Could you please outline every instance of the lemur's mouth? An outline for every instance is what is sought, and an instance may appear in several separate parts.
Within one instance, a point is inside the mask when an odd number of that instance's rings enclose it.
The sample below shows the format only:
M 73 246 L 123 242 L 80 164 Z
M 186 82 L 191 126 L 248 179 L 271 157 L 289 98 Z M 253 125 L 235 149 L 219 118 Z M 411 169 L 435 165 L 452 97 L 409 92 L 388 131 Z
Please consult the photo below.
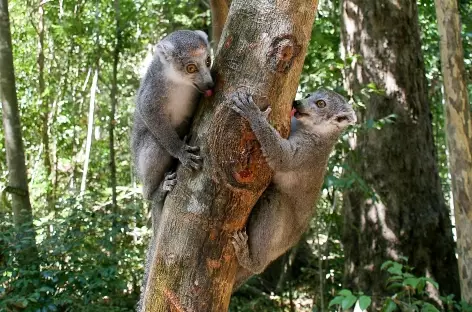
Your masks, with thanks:
M 344 123 L 353 125 L 354 124 L 355 124 L 357 119 L 355 114 L 353 113 L 349 114 L 341 114 L 339 115 L 334 118 L 335 122 L 340 124 Z
M 336 121 L 339 123 L 342 123 L 343 121 L 347 121 L 349 120 L 347 116 L 338 116 L 340 117 L 336 117 Z
M 301 112 L 298 110 L 296 110 L 294 114 L 294 117 L 297 119 L 299 119 L 303 117 L 309 116 L 309 114 Z
M 197 84 L 193 83 L 193 85 L 197 90 L 197 91 L 201 93 L 205 93 L 205 91 L 199 88 Z
M 310 115 L 301 111 L 300 110 L 300 106 L 301 108 L 299 101 L 294 101 L 292 106 L 292 110 L 291 114 L 297 119 L 299 119 L 305 116 L 306 116 Z

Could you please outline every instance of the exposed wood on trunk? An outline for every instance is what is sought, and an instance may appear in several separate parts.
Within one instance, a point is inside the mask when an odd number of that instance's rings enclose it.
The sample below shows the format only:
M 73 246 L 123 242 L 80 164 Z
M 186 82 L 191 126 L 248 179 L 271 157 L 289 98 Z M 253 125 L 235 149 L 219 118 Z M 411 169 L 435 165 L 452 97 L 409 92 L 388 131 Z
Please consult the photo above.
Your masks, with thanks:
M 178 184 L 167 197 L 156 240 L 156 248 L 144 301 L 144 311 L 227 311 L 237 266 L 233 248 L 229 238 L 234 231 L 243 228 L 251 209 L 270 181 L 271 173 L 261 154 L 258 143 L 247 122 L 226 106 L 234 91 L 244 89 L 254 94 L 255 100 L 262 107 L 272 105 L 271 122 L 285 138 L 289 131 L 289 114 L 298 83 L 311 32 L 318 1 L 299 0 L 285 1 L 255 1 L 233 0 L 223 32 L 214 63 L 214 76 L 216 80 L 216 95 L 210 99 L 203 99 L 194 124 L 192 144 L 200 146 L 204 162 L 202 171 L 193 173 L 180 167 L 177 173 Z
M 395 2 L 372 0 L 344 0 L 342 7 L 342 38 L 345 56 L 359 55 L 345 70 L 346 89 L 352 94 L 360 95 L 360 89 L 372 82 L 384 93 L 371 92 L 361 100 L 367 107 L 358 113 L 359 121 L 377 120 L 392 114 L 397 115 L 395 124 L 385 124 L 381 130 L 373 128 L 358 131 L 355 150 L 349 161 L 349 165 L 367 184 L 373 193 L 368 195 L 360 186 L 346 191 L 344 195 L 344 228 L 343 239 L 346 257 L 344 286 L 376 295 L 386 295 L 384 273 L 380 271 L 381 264 L 388 259 L 399 260 L 399 256 L 406 256 L 417 274 L 434 278 L 441 286 L 440 291 L 445 294 L 459 294 L 458 272 L 448 208 L 443 199 L 435 157 L 435 153 L 431 124 L 431 115 L 427 98 L 424 64 L 422 56 L 416 1 L 400 0 Z M 431 297 L 439 302 L 436 291 L 431 290 Z
M 15 76 L 14 72 L 12 44 L 7 0 L 0 0 L 0 97 L 5 143 L 6 157 L 8 169 L 8 186 L 6 190 L 11 195 L 14 220 L 15 226 L 18 231 L 18 241 L 22 241 L 23 248 L 19 250 L 18 258 L 20 265 L 27 265 L 33 262 L 37 259 L 37 252 L 35 240 L 35 234 L 32 223 L 33 219 L 32 210 L 29 197 L 26 166 L 25 161 L 24 149 L 22 140 L 21 127 L 16 91 Z
M 449 164 L 451 177 L 457 236 L 457 250 L 459 257 L 459 270 L 462 298 L 472 304 L 472 124 L 466 79 L 463 48 L 461 37 L 461 29 L 457 1 L 453 0 L 435 0 L 438 24 L 441 40 L 441 62 L 444 81 L 447 139 L 449 154 Z

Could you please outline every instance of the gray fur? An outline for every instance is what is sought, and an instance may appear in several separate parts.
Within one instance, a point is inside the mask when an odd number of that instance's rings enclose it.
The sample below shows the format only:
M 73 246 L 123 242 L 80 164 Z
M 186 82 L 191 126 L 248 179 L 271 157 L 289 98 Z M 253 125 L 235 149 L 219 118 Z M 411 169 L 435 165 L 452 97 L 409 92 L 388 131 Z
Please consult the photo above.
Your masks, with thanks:
M 319 90 L 305 99 L 293 103 L 297 111 L 292 119 L 292 131 L 288 139 L 283 139 L 279 134 L 267 121 L 264 115 L 253 101 L 251 95 L 235 94 L 231 108 L 247 119 L 261 146 L 262 151 L 269 165 L 274 171 L 273 180 L 256 204 L 250 215 L 247 226 L 247 231 L 238 231 L 233 235 L 232 240 L 239 263 L 239 267 L 233 289 L 236 289 L 252 275 L 260 273 L 273 261 L 297 243 L 307 227 L 314 213 L 314 209 L 323 181 L 329 155 L 343 130 L 350 124 L 356 123 L 356 116 L 354 110 L 343 97 L 333 91 Z M 322 99 L 327 105 L 320 109 L 315 103 Z
M 142 310 L 142 302 L 149 272 L 149 266 L 154 254 L 154 243 L 164 199 L 166 194 L 175 184 L 175 174 L 167 174 L 173 167 L 177 159 L 186 167 L 199 170 L 201 166 L 201 158 L 198 154 L 198 147 L 188 146 L 184 139 L 188 132 L 198 101 L 199 94 L 214 87 L 209 65 L 210 49 L 207 39 L 201 31 L 182 30 L 171 33 L 157 44 L 153 59 L 142 80 L 138 91 L 132 137 L 132 148 L 137 174 L 143 184 L 143 195 L 145 199 L 152 200 L 152 212 L 153 236 L 147 256 L 142 295 L 138 310 Z M 192 74 L 188 72 L 186 67 L 190 64 L 195 65 L 198 70 Z

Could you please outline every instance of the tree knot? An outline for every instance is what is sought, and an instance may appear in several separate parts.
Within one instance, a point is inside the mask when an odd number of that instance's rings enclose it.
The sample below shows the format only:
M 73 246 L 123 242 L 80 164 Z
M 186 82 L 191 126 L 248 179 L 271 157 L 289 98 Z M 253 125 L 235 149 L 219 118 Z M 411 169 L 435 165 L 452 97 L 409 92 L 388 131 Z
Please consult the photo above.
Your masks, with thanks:
M 267 55 L 267 59 L 270 67 L 275 71 L 283 73 L 287 73 L 290 68 L 291 68 L 294 58 L 299 55 L 301 49 L 301 45 L 297 44 L 295 36 L 287 34 L 288 35 L 277 36 L 273 41 L 270 49 Z

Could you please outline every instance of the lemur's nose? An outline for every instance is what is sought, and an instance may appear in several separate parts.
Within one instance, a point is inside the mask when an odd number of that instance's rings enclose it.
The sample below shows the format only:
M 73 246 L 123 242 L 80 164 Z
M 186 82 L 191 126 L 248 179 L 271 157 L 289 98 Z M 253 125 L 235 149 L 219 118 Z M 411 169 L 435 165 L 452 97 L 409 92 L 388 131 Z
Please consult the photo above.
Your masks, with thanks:
M 206 85 L 206 89 L 208 90 L 213 88 L 215 84 L 214 83 L 213 81 L 209 81 L 211 82 L 207 82 Z

